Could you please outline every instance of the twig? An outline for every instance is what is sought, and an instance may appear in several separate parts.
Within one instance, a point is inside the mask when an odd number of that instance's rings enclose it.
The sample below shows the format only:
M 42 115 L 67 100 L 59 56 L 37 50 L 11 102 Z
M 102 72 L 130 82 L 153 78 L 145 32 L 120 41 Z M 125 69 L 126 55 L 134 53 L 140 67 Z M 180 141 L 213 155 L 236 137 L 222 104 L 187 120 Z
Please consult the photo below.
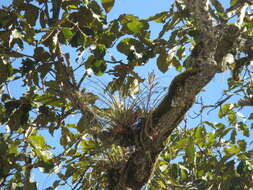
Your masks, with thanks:
M 105 60 L 105 62 L 110 63 L 116 64 L 114 63 L 124 64 L 124 62 L 122 60 L 118 61 L 113 61 Z
M 7 82 L 5 82 L 6 89 L 8 94 L 10 97 L 11 99 L 12 97 L 12 96 Z

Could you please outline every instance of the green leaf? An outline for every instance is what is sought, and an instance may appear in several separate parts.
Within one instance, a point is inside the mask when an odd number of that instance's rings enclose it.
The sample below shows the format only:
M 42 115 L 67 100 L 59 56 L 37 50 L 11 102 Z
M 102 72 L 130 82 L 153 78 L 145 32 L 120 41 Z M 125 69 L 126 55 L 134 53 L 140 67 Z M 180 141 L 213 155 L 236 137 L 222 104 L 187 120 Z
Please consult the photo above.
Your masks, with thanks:
M 236 115 L 234 111 L 230 111 L 228 115 L 228 119 L 230 123 L 234 125 L 237 121 L 237 119 Z
M 14 39 L 22 39 L 24 36 L 21 32 L 16 29 L 14 29 L 11 34 L 11 38 Z
M 168 166 L 167 164 L 163 164 L 159 166 L 159 169 L 162 171 L 160 172 L 165 172 L 163 171 L 167 170 Z
M 216 143 L 216 137 L 214 133 L 209 132 L 207 135 L 207 138 L 208 144 L 213 145 Z
M 183 68 L 183 67 L 180 62 L 176 57 L 173 57 L 171 61 L 172 65 L 175 67 L 178 72 L 181 72 Z
M 0 140 L 0 155 L 4 155 L 8 149 L 8 145 L 4 142 L 1 142 Z
M 177 48 L 176 46 L 172 48 L 168 51 L 163 50 L 161 51 L 159 56 L 157 60 L 157 64 L 159 69 L 160 69 L 160 71 L 165 72 L 169 69 L 168 68 L 171 64 L 177 68 L 178 71 L 178 69 L 180 70 L 181 63 L 180 65 L 179 61 L 175 58 L 175 52 Z
M 66 27 L 62 27 L 61 30 L 64 36 L 64 37 L 66 40 L 67 41 L 71 40 L 73 36 L 73 33 L 70 28 Z
M 204 121 L 203 124 L 205 124 L 213 128 L 214 126 L 214 124 L 208 121 Z
M 91 119 L 86 113 L 84 117 L 83 115 L 78 122 L 77 126 L 77 130 L 81 133 L 90 127 L 91 123 Z
M 239 127 L 238 127 L 241 132 L 242 132 L 244 136 L 249 137 L 250 136 L 250 132 L 249 129 L 245 123 L 241 122 L 237 123 L 239 124 Z
M 36 148 L 40 149 L 44 149 L 48 147 L 46 144 L 46 142 L 43 136 L 30 136 L 28 139 L 32 145 Z
M 7 123 L 11 130 L 14 131 L 18 130 L 20 128 L 24 128 L 22 127 L 26 128 L 26 127 L 25 123 L 26 124 L 29 118 L 29 112 L 31 109 L 31 105 L 29 104 L 22 104 L 21 106 L 16 109 L 14 113 L 10 116 L 8 123 Z
M 48 160 L 46 161 L 43 160 L 42 162 L 42 160 L 38 162 L 38 166 L 41 172 L 46 173 L 50 173 L 54 167 L 55 166 L 53 161 Z
M 85 45 L 86 37 L 87 36 L 82 35 L 84 34 L 79 31 L 77 31 L 70 40 L 69 43 L 72 47 L 84 46 Z
M 195 154 L 196 151 L 195 150 L 194 141 L 192 139 L 188 139 L 188 142 L 185 148 L 185 151 L 187 159 L 189 162 L 189 163 L 193 163 L 194 162 Z
M 169 16 L 169 12 L 165 11 L 163 12 L 162 12 L 148 18 L 147 21 L 154 21 L 158 23 L 164 23 L 165 21 Z
M 85 68 L 87 69 L 92 68 L 93 73 L 94 72 L 97 72 L 99 69 L 100 68 L 95 66 L 101 65 L 103 60 L 100 61 L 96 60 L 94 56 L 92 55 L 90 56 L 89 56 L 85 63 Z M 96 62 L 98 63 L 95 63 Z
M 234 6 L 238 1 L 239 0 L 230 0 L 230 6 Z
M 45 51 L 43 47 L 36 47 L 34 50 L 34 57 L 35 57 L 39 60 L 45 62 L 49 60 L 50 58 L 50 54 L 46 51 Z M 36 63 L 33 63 L 34 66 Z M 34 61 L 29 60 L 32 62 Z
M 227 104 L 223 105 L 219 111 L 219 115 L 218 113 L 219 118 L 221 118 L 228 114 L 231 108 L 231 104 Z
M 46 15 L 44 11 L 41 11 L 40 14 L 40 18 L 39 19 L 41 27 L 44 28 L 46 27 L 47 21 Z
M 204 131 L 202 126 L 198 126 L 195 130 L 195 136 L 196 138 L 200 138 L 203 137 Z
M 104 60 L 96 60 L 93 62 L 92 69 L 97 76 L 102 76 L 104 72 L 106 69 L 106 65 Z
M 250 113 L 249 117 L 248 118 L 249 120 L 253 120 L 253 113 Z
M 36 149 L 35 151 L 38 156 L 39 157 L 45 162 L 46 162 L 50 161 L 53 157 L 53 154 L 50 152 L 46 150 L 44 150 Z
M 222 123 L 218 122 L 220 123 L 216 123 L 215 126 L 214 124 L 215 128 L 220 129 L 220 128 L 224 129 L 226 126 Z
M 234 130 L 236 129 L 232 130 L 230 137 L 230 140 L 233 142 L 231 143 L 235 143 L 236 138 L 237 134 L 236 130 Z
M 28 23 L 29 24 L 33 26 L 36 24 L 36 21 L 38 17 L 39 12 L 39 8 L 31 4 L 27 4 L 25 8 L 25 12 L 24 16 L 26 19 Z
M 41 96 L 37 96 L 35 99 L 36 102 L 39 102 L 43 104 L 48 105 L 59 107 L 64 107 L 65 105 L 65 103 L 63 99 L 60 99 L 56 97 L 56 96 L 49 93 L 46 93 Z
M 13 70 L 12 65 L 6 62 L 1 59 L 0 60 L 0 84 L 6 81 L 11 74 L 12 74 Z
M 180 46 L 177 50 L 177 51 L 176 55 L 179 60 L 182 60 L 185 55 L 185 47 L 184 46 Z
M 120 21 L 123 26 L 127 28 L 130 33 L 136 34 L 140 34 L 145 31 L 144 30 L 148 29 L 149 26 L 147 22 L 143 20 L 141 20 L 137 17 L 133 15 L 129 14 L 120 16 Z
M 206 139 L 206 132 L 204 127 L 202 126 L 198 126 L 195 130 L 195 135 L 194 133 L 195 139 L 195 143 L 199 145 L 201 148 L 204 144 Z
M 241 149 L 241 151 L 246 151 L 247 144 L 245 140 L 238 140 L 237 143 Z
M 186 147 L 188 143 L 188 139 L 184 138 L 180 139 L 180 140 L 176 142 L 175 148 L 178 149 L 182 149 Z
M 145 26 L 146 23 L 142 22 L 141 22 L 137 19 L 136 19 L 132 21 L 127 24 L 128 29 L 132 32 L 135 33 L 140 33 Z
M 237 167 L 237 172 L 242 176 L 247 176 L 247 165 L 245 161 L 244 160 L 240 161 L 240 162 Z
M 37 182 L 29 182 L 27 185 L 27 189 L 32 190 L 37 190 Z
M 94 53 L 94 57 L 97 59 L 103 59 L 103 57 L 104 57 L 106 53 L 106 49 L 105 45 L 102 44 L 98 44 L 93 52 Z
M 9 152 L 11 154 L 13 154 L 18 155 L 19 151 L 18 153 L 18 144 L 14 142 L 8 144 Z
M 114 5 L 115 0 L 101 0 L 102 5 L 105 10 L 107 13 L 110 12 L 110 11 Z
M 177 164 L 172 164 L 170 174 L 171 172 L 171 177 L 175 179 L 177 179 L 177 178 L 179 174 L 180 169 Z
M 118 51 L 124 54 L 129 57 L 129 56 L 132 52 L 133 56 L 134 58 L 136 53 L 140 53 L 144 52 L 145 48 L 144 50 L 144 45 L 139 41 L 135 39 L 131 38 L 126 38 L 122 40 L 121 40 L 117 46 Z
M 187 170 L 183 169 L 181 169 L 181 174 L 182 180 L 186 180 L 188 178 L 188 174 Z
M 167 60 L 167 53 L 168 52 L 164 51 L 162 52 L 161 52 L 157 59 L 157 65 L 159 70 L 164 73 L 169 69 L 167 68 L 171 65 L 170 64 Z
M 55 182 L 54 180 L 53 187 L 55 188 L 59 185 L 61 181 L 60 180 L 56 180 Z
M 239 154 L 241 149 L 240 148 L 239 146 L 234 145 L 230 145 L 230 147 L 229 148 L 225 148 L 224 151 L 227 155 L 232 155 Z
M 89 153 L 93 152 L 93 150 L 97 147 L 96 143 L 92 140 L 82 140 L 80 144 L 84 153 Z

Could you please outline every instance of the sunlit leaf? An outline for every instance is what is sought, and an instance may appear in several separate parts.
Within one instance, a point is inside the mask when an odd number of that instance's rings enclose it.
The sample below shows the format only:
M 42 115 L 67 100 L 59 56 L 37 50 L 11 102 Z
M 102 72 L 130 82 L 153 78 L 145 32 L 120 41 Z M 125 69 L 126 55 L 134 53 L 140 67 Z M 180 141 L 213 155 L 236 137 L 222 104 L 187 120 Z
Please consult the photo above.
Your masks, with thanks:
M 226 115 L 228 114 L 232 107 L 232 104 L 227 104 L 223 105 L 219 111 L 219 115 L 217 115 L 221 118 Z
M 47 147 L 46 142 L 44 137 L 42 136 L 31 136 L 28 138 L 29 140 L 35 148 L 42 149 L 48 148 Z
M 234 6 L 238 1 L 239 0 L 230 0 L 230 6 Z
M 102 5 L 105 10 L 107 13 L 110 12 L 110 11 L 113 7 L 115 0 L 101 0 Z
M 235 145 L 231 145 L 229 148 L 225 148 L 224 151 L 226 154 L 231 155 L 239 154 L 240 152 L 240 147 Z
M 162 12 L 148 18 L 147 20 L 150 21 L 154 21 L 158 23 L 163 23 L 165 20 L 166 19 L 168 18 L 169 14 L 167 11 L 163 11 L 165 12 Z
M 12 143 L 8 145 L 9 149 L 9 153 L 14 154 L 16 154 L 17 156 L 18 152 L 18 144 L 14 143 Z
M 185 148 L 185 151 L 187 159 L 189 162 L 189 163 L 193 163 L 194 162 L 195 154 L 195 149 L 194 142 L 190 139 L 189 139 L 187 144 Z
M 131 33 L 135 34 L 139 34 L 143 31 L 147 29 L 148 29 L 149 26 L 147 22 L 143 20 L 141 20 L 137 17 L 133 15 L 129 14 L 125 14 L 120 17 L 120 21 L 122 25 L 123 24 Z

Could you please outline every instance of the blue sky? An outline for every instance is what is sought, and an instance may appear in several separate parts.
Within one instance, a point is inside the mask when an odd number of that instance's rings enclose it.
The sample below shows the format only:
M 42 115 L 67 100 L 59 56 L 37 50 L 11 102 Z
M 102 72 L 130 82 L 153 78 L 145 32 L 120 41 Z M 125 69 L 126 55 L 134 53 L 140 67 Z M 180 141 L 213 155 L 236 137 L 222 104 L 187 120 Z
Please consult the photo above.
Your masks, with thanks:
M 124 0 L 126 1 L 115 0 L 115 4 L 112 10 L 108 15 L 109 20 L 116 18 L 121 14 L 125 13 L 129 14 L 133 14 L 142 18 L 145 18 L 153 15 L 159 12 L 164 11 L 169 9 L 172 2 L 175 1 L 167 0 Z M 230 74 L 229 71 L 221 74 L 217 74 L 213 80 L 205 87 L 205 91 L 200 94 L 199 97 L 202 96 L 204 100 L 207 104 L 213 104 L 222 96 L 223 90 L 227 88 L 226 80 Z M 166 73 L 164 74 L 159 71 L 156 66 L 155 60 L 153 59 L 144 67 L 135 68 L 136 70 L 141 76 L 145 77 L 150 72 L 154 71 L 158 79 L 162 86 L 168 86 L 175 75 L 179 74 L 172 68 Z M 46 175 L 40 174 L 37 171 L 34 175 L 34 179 L 39 181 L 39 190 L 44 190 L 54 179 L 54 177 Z M 204 120 L 207 119 L 213 121 L 218 121 L 217 114 L 216 110 L 209 114 L 204 116 Z M 161 29 L 161 25 L 153 23 L 151 25 L 152 36 L 156 36 L 160 29 Z M 21 88 L 17 88 L 21 84 L 19 83 L 10 86 L 10 90 L 16 95 L 20 95 L 21 91 Z M 188 124 L 193 127 L 197 125 L 200 121 L 199 117 L 198 119 L 194 120 L 190 120 Z M 53 144 L 57 143 L 58 140 L 52 137 L 47 135 L 47 139 Z M 111 79 L 107 76 L 103 76 L 105 77 L 100 77 L 100 80 L 108 81 Z M 9 4 L 10 0 L 2 1 L 0 2 L 0 6 L 4 4 Z M 242 113 L 253 112 L 252 108 L 248 108 Z M 191 109 L 190 115 L 193 111 L 197 111 L 199 107 L 196 106 Z M 111 54 L 118 54 L 115 50 L 111 50 Z M 226 6 L 228 5 L 228 1 L 223 1 Z M 75 52 L 70 52 L 71 54 L 75 55 Z M 61 188 L 59 189 L 64 190 L 65 188 Z M 25 50 L 29 52 L 29 49 Z M 56 136 L 61 134 L 56 134 Z

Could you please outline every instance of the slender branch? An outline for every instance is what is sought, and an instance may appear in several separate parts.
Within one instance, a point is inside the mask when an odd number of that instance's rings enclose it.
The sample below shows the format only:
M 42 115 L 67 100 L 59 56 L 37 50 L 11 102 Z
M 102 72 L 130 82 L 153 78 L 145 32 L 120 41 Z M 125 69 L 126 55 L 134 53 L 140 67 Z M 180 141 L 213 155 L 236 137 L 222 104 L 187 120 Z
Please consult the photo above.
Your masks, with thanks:
M 77 71 L 77 70 L 85 65 L 86 64 L 82 63 L 79 65 L 74 69 L 73 68 L 73 72 Z
M 62 1 L 63 0 L 52 0 L 52 8 L 53 12 L 52 16 L 52 20 L 55 21 L 59 19 L 60 12 Z
M 24 181 L 24 189 L 29 189 L 30 180 L 32 168 L 32 161 L 30 157 L 31 156 L 26 156 L 25 161 L 25 166 Z
M 5 82 L 6 89 L 9 96 L 12 98 L 12 95 L 10 91 L 9 86 L 7 82 Z
M 233 14 L 237 10 L 242 7 L 243 7 L 245 3 L 249 3 L 250 5 L 250 1 L 246 0 L 242 0 L 238 1 L 235 1 L 237 2 L 226 10 L 226 15 L 231 14 Z
M 46 16 L 49 24 L 50 26 L 50 21 L 51 19 L 49 14 L 49 10 L 48 6 L 47 1 L 44 1 L 45 11 Z
M 113 61 L 105 60 L 105 62 L 109 63 L 118 64 L 116 63 L 123 64 L 125 63 L 121 60 L 119 61 Z
M 22 53 L 12 50 L 10 50 L 6 48 L 1 48 L 2 53 L 1 51 L 0 56 L 4 56 L 15 57 L 28 57 L 34 59 L 36 59 L 34 57 L 26 54 Z
M 78 86 L 77 84 L 78 90 L 80 88 L 84 80 L 87 76 L 87 73 L 85 73 L 82 77 L 78 83 Z

